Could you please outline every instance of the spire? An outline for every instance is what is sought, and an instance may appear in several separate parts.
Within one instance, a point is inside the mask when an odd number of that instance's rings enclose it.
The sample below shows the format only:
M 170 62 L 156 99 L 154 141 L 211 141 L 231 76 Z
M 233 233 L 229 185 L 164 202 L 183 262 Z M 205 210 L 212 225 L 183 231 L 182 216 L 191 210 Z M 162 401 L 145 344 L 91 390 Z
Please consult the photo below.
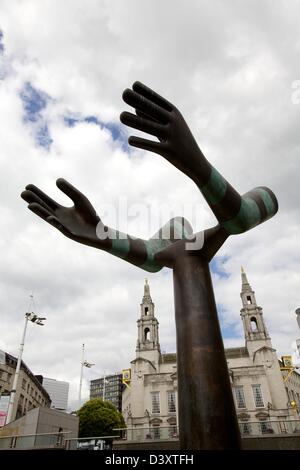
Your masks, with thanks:
M 248 281 L 246 273 L 241 266 L 241 276 L 242 280 L 241 297 L 243 306 L 241 310 L 241 315 L 243 323 L 246 341 L 262 340 L 264 341 L 269 340 L 269 336 L 264 322 L 262 308 L 259 306 L 257 304 L 255 293 Z
M 137 353 L 148 351 L 154 351 L 152 350 L 160 351 L 158 328 L 158 322 L 154 315 L 154 310 L 155 306 L 153 302 L 151 297 L 149 284 L 147 279 L 145 279 L 144 288 L 144 293 L 141 305 L 141 318 L 137 321 L 138 325 L 138 330 Z
M 246 306 L 252 305 L 253 307 L 257 306 L 255 295 L 255 293 L 252 288 L 248 281 L 246 273 L 243 267 L 241 267 L 241 276 L 242 282 L 241 293 L 241 297 L 243 304 L 244 308 Z
M 252 289 L 248 281 L 246 273 L 244 270 L 243 266 L 241 266 L 241 270 L 242 286 L 242 293 L 247 292 L 252 292 Z
M 144 295 L 142 301 L 144 303 L 152 303 L 152 300 L 150 292 L 150 287 L 148 283 L 148 279 L 146 277 L 144 287 Z

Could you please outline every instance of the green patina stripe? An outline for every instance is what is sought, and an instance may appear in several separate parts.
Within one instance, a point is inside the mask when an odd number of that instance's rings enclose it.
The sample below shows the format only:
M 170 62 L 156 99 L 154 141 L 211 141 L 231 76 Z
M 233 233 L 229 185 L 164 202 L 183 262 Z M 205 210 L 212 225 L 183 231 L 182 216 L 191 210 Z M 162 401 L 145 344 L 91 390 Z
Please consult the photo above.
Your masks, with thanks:
M 146 262 L 142 265 L 139 267 L 149 272 L 157 272 L 161 270 L 162 268 L 155 260 L 154 258 L 156 253 L 157 253 L 168 247 L 171 243 L 170 240 L 154 239 L 149 239 L 145 244 L 146 249 L 147 253 L 147 258 Z
M 235 234 L 242 233 L 258 225 L 261 221 L 261 216 L 259 208 L 255 201 L 250 197 L 243 197 L 241 202 L 241 206 L 239 212 L 236 217 L 232 219 L 221 224 L 229 234 Z
M 215 168 L 212 168 L 210 178 L 207 184 L 200 188 L 201 191 L 207 202 L 212 205 L 216 204 L 222 200 L 226 192 L 227 184 L 226 180 L 222 176 Z
M 256 190 L 259 194 L 262 199 L 265 206 L 268 214 L 267 218 L 269 218 L 273 216 L 276 212 L 276 208 L 271 196 L 270 195 L 265 189 L 261 188 L 257 188 Z
M 119 257 L 123 259 L 126 259 L 130 249 L 130 243 L 128 238 L 124 239 L 114 238 L 116 239 L 112 239 L 112 247 L 111 252 Z

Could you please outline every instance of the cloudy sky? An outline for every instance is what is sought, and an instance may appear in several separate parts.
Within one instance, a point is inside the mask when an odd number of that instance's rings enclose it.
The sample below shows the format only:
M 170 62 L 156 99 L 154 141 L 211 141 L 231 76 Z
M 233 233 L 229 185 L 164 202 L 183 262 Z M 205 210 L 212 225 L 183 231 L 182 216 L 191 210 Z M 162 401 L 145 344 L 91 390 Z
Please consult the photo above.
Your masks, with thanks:
M 71 203 L 54 185 L 57 177 L 64 177 L 85 193 L 108 225 L 116 224 L 114 210 L 127 205 L 128 212 L 117 220 L 119 229 L 147 238 L 159 228 L 141 207 L 166 222 L 168 210 L 176 215 L 192 207 L 192 221 L 198 230 L 216 223 L 195 185 L 159 156 L 128 147 L 126 143 L 130 131 L 119 123 L 119 113 L 128 108 L 122 101 L 122 91 L 136 80 L 142 81 L 176 104 L 186 118 L 206 157 L 242 194 L 259 185 L 269 186 L 278 197 L 280 209 L 276 217 L 251 231 L 227 240 L 213 263 L 213 281 L 226 346 L 242 345 L 244 340 L 240 318 L 240 266 L 244 265 L 279 355 L 292 353 L 293 340 L 300 336 L 294 311 L 299 305 L 300 266 L 299 205 L 300 108 L 299 31 L 300 4 L 295 1 L 208 1 L 74 0 L 0 0 L 0 152 L 1 170 L 0 201 L 1 219 L 0 348 L 16 355 L 31 292 L 34 296 L 36 312 L 47 317 L 47 325 L 42 328 L 29 324 L 23 358 L 34 373 L 71 382 L 70 406 L 75 408 L 78 391 L 82 342 L 86 344 L 86 359 L 97 365 L 84 371 L 83 398 L 88 399 L 89 380 L 126 368 L 134 357 L 137 335 L 136 322 L 143 290 L 144 277 L 148 277 L 160 327 L 161 350 L 175 351 L 175 337 L 172 274 L 167 268 L 156 274 L 148 274 L 109 254 L 72 242 L 31 213 L 19 195 L 28 183 L 34 183 L 63 204 Z

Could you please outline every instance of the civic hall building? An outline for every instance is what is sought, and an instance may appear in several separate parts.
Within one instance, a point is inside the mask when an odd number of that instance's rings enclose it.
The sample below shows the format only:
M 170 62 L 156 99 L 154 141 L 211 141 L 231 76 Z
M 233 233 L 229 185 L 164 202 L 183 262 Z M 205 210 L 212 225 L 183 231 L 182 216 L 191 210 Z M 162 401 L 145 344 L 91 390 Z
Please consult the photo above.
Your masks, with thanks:
M 242 270 L 242 279 L 241 298 L 242 302 L 241 315 L 245 337 L 245 343 L 242 347 L 229 348 L 225 350 L 237 415 L 242 435 L 290 432 L 298 431 L 300 404 L 300 375 L 291 367 L 278 359 L 264 320 L 262 308 L 257 305 L 255 294 L 247 279 L 246 273 Z M 159 324 L 154 313 L 155 307 L 150 294 L 150 288 L 146 279 L 138 324 L 138 336 L 136 348 L 136 356 L 131 363 L 131 368 L 123 372 L 127 375 L 127 385 L 122 395 L 122 412 L 128 429 L 127 438 L 135 439 L 148 438 L 178 438 L 177 387 L 177 373 L 176 354 L 161 354 L 159 339 Z

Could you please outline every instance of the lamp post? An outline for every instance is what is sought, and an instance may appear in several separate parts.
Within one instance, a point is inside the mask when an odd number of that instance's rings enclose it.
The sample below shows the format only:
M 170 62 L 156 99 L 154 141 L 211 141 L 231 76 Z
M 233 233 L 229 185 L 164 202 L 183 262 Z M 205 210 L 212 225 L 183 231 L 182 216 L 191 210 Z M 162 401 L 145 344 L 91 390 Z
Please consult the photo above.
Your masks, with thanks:
M 82 344 L 82 352 L 81 367 L 80 378 L 79 389 L 78 408 L 79 410 L 81 406 L 81 397 L 82 387 L 83 371 L 83 367 L 91 368 L 95 364 L 87 362 L 88 361 L 84 360 L 85 346 L 86 345 Z
M 106 380 L 105 372 L 104 371 L 103 384 L 103 393 L 102 397 L 103 401 L 105 401 L 106 385 L 106 383 L 110 383 L 108 382 L 110 381 Z
M 25 320 L 24 327 L 22 335 L 21 343 L 20 344 L 16 370 L 13 383 L 12 390 L 11 390 L 7 416 L 6 423 L 7 424 L 14 420 L 15 418 L 13 410 L 17 389 L 19 376 L 21 365 L 26 333 L 28 321 L 30 321 L 38 325 L 42 326 L 44 325 L 43 321 L 47 318 L 38 316 L 32 312 L 27 312 L 25 315 Z

